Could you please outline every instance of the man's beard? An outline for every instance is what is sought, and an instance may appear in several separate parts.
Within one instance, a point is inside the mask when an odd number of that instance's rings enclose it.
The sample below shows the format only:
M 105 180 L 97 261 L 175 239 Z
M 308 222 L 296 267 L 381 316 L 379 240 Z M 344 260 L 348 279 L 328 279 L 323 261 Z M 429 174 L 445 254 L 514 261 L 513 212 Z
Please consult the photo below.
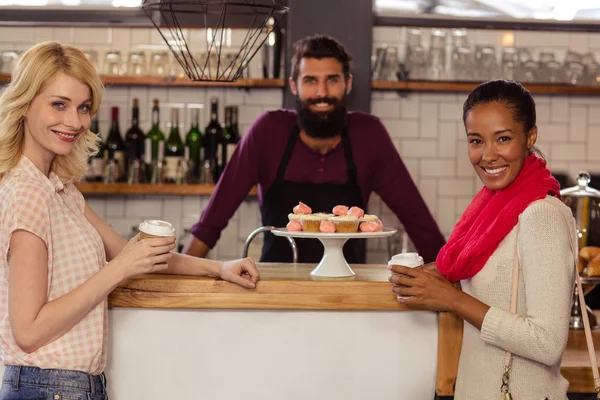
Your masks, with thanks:
M 311 99 L 303 101 L 298 97 L 296 101 L 296 107 L 298 115 L 297 119 L 299 127 L 310 137 L 320 139 L 330 138 L 342 133 L 346 126 L 347 116 L 347 111 L 344 104 L 344 99 L 338 99 L 334 97 L 323 97 Z M 334 109 L 330 111 L 320 112 L 315 112 L 310 109 L 310 106 L 319 103 L 327 103 L 333 105 Z

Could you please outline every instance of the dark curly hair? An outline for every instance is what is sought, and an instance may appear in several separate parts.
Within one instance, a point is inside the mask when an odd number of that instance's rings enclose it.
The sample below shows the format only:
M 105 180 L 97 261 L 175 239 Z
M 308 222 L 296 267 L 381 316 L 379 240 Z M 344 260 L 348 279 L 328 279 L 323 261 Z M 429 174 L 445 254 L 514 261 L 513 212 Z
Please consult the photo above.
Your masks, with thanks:
M 291 76 L 294 81 L 298 79 L 300 61 L 304 58 L 314 58 L 318 59 L 329 58 L 334 58 L 342 64 L 345 79 L 348 79 L 351 72 L 352 55 L 347 51 L 342 43 L 328 35 L 318 34 L 312 36 L 306 37 L 296 42 L 294 45 L 295 50 L 291 62 Z

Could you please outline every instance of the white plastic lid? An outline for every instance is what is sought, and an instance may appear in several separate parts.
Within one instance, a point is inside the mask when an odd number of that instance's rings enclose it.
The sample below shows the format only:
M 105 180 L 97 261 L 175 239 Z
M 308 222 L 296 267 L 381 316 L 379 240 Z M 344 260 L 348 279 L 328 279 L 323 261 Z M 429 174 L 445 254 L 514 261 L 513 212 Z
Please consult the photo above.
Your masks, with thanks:
M 424 262 L 423 258 L 417 253 L 402 253 L 393 256 L 388 263 L 388 265 L 400 265 L 408 267 L 414 267 L 423 266 Z
M 161 236 L 175 236 L 175 230 L 169 222 L 158 220 L 147 220 L 140 223 L 138 228 L 140 231 L 150 235 Z

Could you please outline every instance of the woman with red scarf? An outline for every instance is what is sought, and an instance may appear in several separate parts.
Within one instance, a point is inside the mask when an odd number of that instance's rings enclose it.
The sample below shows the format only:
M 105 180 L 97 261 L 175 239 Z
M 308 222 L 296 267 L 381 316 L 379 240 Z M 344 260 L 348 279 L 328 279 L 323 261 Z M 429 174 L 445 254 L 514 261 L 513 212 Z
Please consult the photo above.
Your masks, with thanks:
M 534 101 L 529 92 L 517 82 L 498 80 L 481 84 L 470 94 L 463 107 L 463 120 L 468 140 L 468 152 L 471 163 L 484 185 L 466 209 L 434 263 L 419 269 L 391 265 L 392 272 L 409 275 L 412 279 L 394 274 L 390 279 L 393 293 L 409 298 L 398 300 L 403 304 L 453 312 L 466 321 L 455 393 L 456 400 L 504 399 L 501 389 L 506 353 L 511 351 L 510 392 L 515 400 L 549 399 L 565 400 L 569 382 L 560 375 L 560 364 L 567 340 L 574 279 L 574 256 L 572 248 L 577 249 L 575 224 L 571 212 L 560 200 L 559 185 L 534 147 L 538 133 Z M 516 258 L 519 266 L 517 314 L 510 313 L 513 262 Z M 459 281 L 462 289 L 455 286 Z

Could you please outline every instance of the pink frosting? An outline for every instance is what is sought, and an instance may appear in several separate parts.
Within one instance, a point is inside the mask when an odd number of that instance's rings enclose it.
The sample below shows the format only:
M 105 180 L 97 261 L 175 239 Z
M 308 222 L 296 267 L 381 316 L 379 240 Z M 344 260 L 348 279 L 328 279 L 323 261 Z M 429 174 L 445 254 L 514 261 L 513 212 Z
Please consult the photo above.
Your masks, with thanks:
M 296 220 L 293 220 L 287 223 L 286 227 L 288 230 L 289 231 L 302 231 L 302 226 L 300 222 Z
M 383 230 L 383 224 L 381 220 L 379 219 L 378 218 L 375 222 L 377 223 L 379 228 L 378 230 Z
M 364 210 L 363 210 L 359 207 L 351 207 L 348 211 L 346 215 L 350 215 L 355 216 L 358 218 L 362 217 L 364 214 Z
M 336 231 L 335 226 L 331 221 L 325 221 L 325 220 L 320 222 L 320 231 L 324 233 L 333 233 Z
M 360 231 L 363 232 L 375 232 L 379 230 L 380 229 L 378 224 L 377 223 L 373 221 L 368 221 L 370 222 L 362 222 L 359 227 Z
M 294 214 L 307 215 L 312 213 L 312 209 L 308 206 L 305 204 L 301 202 L 299 202 L 299 204 L 293 208 L 293 210 Z
M 346 215 L 346 214 L 348 211 L 348 207 L 343 205 L 338 205 L 333 208 L 332 213 L 337 216 L 341 216 Z

